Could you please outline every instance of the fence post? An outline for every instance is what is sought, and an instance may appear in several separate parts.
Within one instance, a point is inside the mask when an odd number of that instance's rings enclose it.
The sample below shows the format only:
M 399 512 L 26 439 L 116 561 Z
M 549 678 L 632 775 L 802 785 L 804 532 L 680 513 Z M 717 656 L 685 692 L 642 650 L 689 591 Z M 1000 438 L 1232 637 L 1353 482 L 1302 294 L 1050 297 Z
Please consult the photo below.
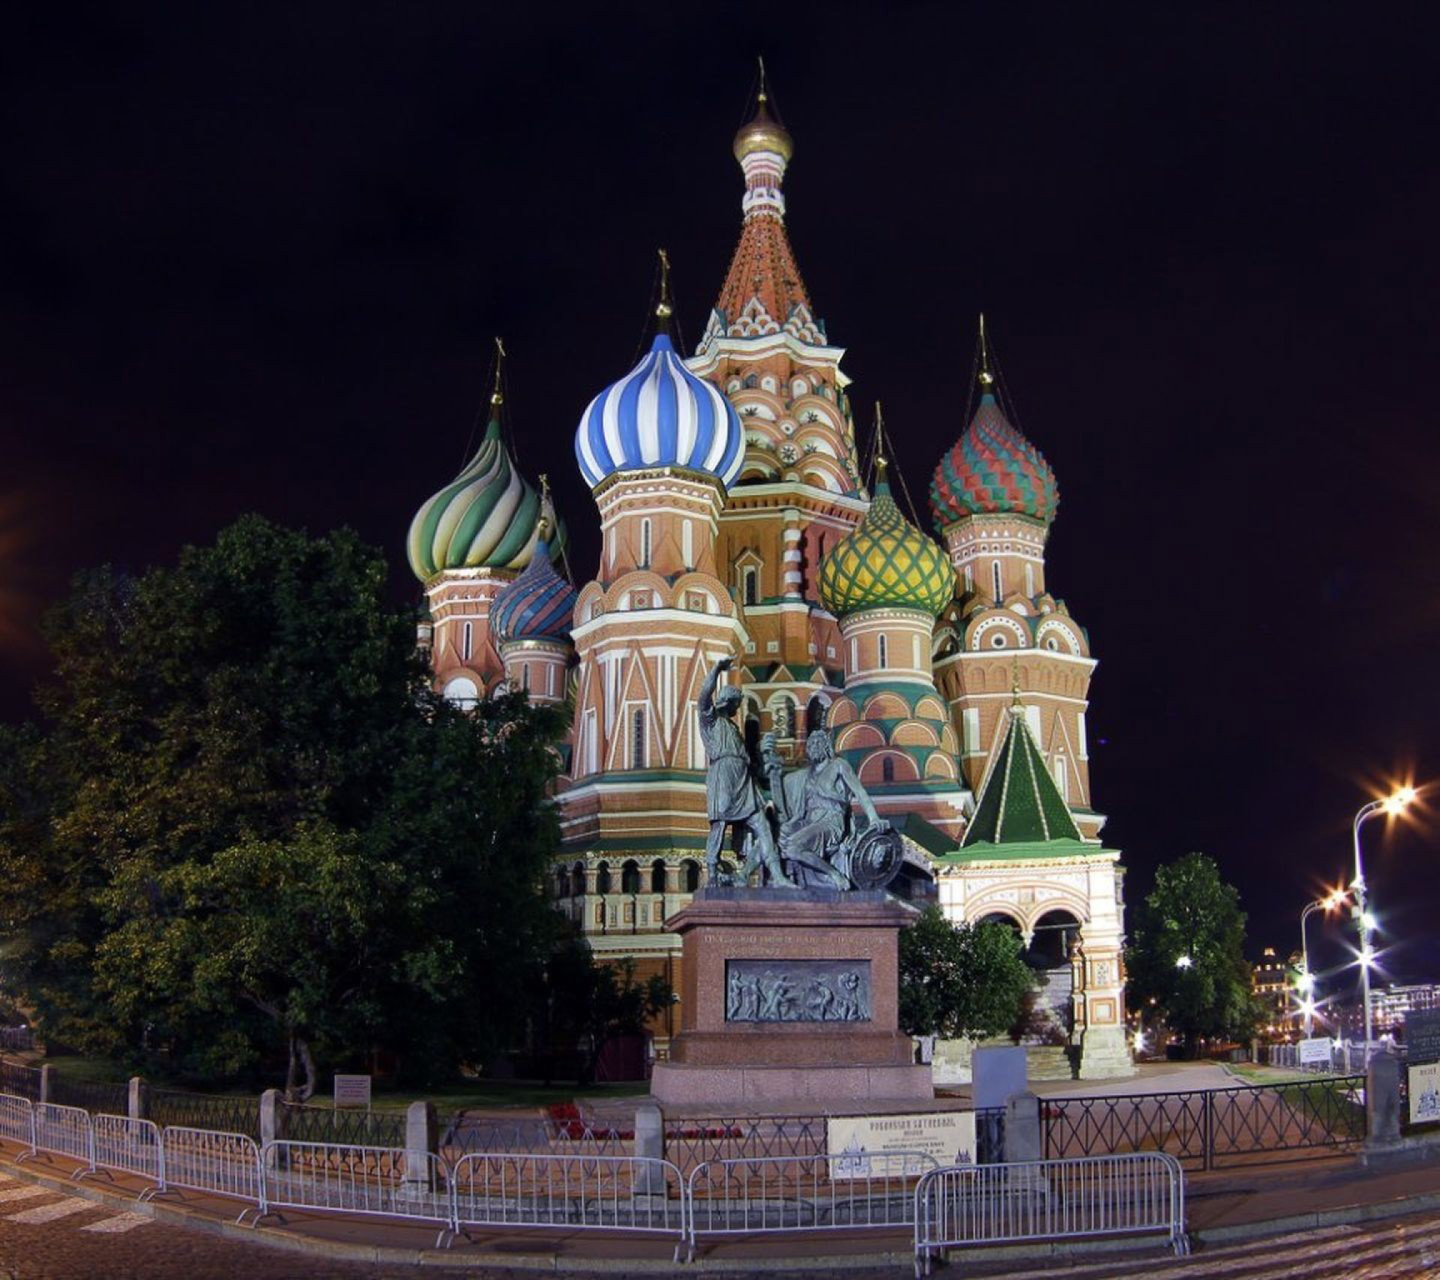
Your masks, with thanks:
M 1215 1146 L 1215 1124 L 1214 1091 L 1206 1090 L 1203 1095 L 1202 1121 L 1203 1133 L 1203 1153 L 1202 1168 L 1206 1171 L 1210 1171 L 1214 1168 Z
M 1372 1056 L 1366 1074 L 1366 1112 L 1367 1134 L 1365 1146 L 1367 1153 L 1396 1146 L 1401 1137 L 1400 1094 L 1400 1063 L 1398 1058 L 1389 1051 Z
M 662 1112 L 658 1106 L 644 1103 L 636 1108 L 634 1129 L 635 1137 L 634 1153 L 636 1157 L 658 1160 L 664 1159 L 664 1124 Z M 668 1195 L 664 1171 L 655 1165 L 646 1165 L 632 1182 L 634 1195 L 654 1196 L 663 1199 Z
M 40 1071 L 39 1102 L 43 1104 L 52 1102 L 56 1068 L 51 1064 L 42 1064 Z
M 432 1102 L 418 1101 L 410 1104 L 406 1113 L 405 1168 L 402 1197 L 408 1199 L 424 1199 L 432 1192 L 429 1156 L 437 1152 L 437 1134 L 436 1111 Z
M 264 1091 L 260 1097 L 259 1126 L 260 1144 L 262 1148 L 284 1137 L 284 1126 L 282 1096 L 280 1090 L 272 1088 Z
M 150 1087 L 143 1077 L 133 1075 L 128 1081 L 127 1114 L 131 1120 L 148 1120 L 150 1116 Z
M 1038 1095 L 1028 1092 L 1020 1092 L 1007 1097 L 1005 1107 L 1003 1158 L 1005 1162 L 1036 1161 L 1043 1158 L 1039 1103 Z

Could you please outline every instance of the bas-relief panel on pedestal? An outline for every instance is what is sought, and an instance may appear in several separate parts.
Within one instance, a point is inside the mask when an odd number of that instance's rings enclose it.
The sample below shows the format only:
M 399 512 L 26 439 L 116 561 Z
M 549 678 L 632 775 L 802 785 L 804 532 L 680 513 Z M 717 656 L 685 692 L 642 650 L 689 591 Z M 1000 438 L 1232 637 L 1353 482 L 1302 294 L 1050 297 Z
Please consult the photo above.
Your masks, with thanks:
M 870 961 L 803 961 L 729 960 L 726 965 L 726 1020 L 733 1022 L 860 1022 L 872 1019 Z

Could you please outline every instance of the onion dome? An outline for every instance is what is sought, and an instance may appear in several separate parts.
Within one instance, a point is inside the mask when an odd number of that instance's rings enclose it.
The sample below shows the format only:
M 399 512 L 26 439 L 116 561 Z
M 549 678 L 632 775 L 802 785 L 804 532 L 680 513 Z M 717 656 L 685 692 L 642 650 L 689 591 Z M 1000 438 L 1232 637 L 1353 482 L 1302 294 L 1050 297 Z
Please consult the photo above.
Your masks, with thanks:
M 577 597 L 575 588 L 558 573 L 550 556 L 548 540 L 548 522 L 542 518 L 535 553 L 528 567 L 497 594 L 492 605 L 490 623 L 500 643 L 525 640 L 567 638 Z
M 451 484 L 430 498 L 418 511 L 410 527 L 407 550 L 411 569 L 423 583 L 446 569 L 490 567 L 520 570 L 530 563 L 536 544 L 541 508 L 540 494 L 517 472 L 501 437 L 500 421 L 493 415 L 476 454 Z M 557 529 L 556 546 L 564 544 L 563 529 Z
M 757 100 L 757 108 L 754 117 L 738 131 L 734 141 L 733 150 L 736 161 L 743 163 L 747 156 L 760 151 L 778 154 L 787 165 L 793 155 L 793 142 L 791 136 L 781 123 L 771 117 L 768 109 L 766 92 L 762 85 Z
M 1054 520 L 1059 498 L 1055 475 L 1041 453 L 1009 422 L 996 400 L 994 375 L 990 371 L 983 313 L 979 330 L 981 400 L 967 430 L 938 464 L 930 489 L 931 512 L 937 526 L 942 529 L 972 514 L 1019 514 L 1048 523 Z
M 671 466 L 709 473 L 728 487 L 739 476 L 744 456 L 744 432 L 735 409 L 715 385 L 690 373 L 676 352 L 667 332 L 657 332 L 650 350 L 629 374 L 597 395 L 586 410 L 576 432 L 575 449 L 581 472 L 593 490 L 614 473 Z M 662 318 L 669 305 L 662 302 Z
M 937 617 L 953 596 L 954 568 L 937 544 L 905 519 L 890 494 L 882 459 L 873 502 L 861 524 L 832 548 L 821 565 L 819 591 L 826 608 L 840 618 L 865 609 L 885 607 L 918 609 Z

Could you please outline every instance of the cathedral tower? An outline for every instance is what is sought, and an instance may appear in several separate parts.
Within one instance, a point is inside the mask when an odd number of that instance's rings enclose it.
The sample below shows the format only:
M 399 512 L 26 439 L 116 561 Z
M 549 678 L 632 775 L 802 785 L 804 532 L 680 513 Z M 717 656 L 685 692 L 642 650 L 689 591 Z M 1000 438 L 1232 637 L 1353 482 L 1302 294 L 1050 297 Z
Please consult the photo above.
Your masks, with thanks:
M 795 149 L 789 133 L 774 116 L 763 78 L 754 116 L 735 137 L 734 154 L 744 177 L 741 236 L 690 369 L 723 390 L 743 424 L 743 458 L 720 519 L 717 553 L 724 583 L 733 593 L 749 637 L 741 659 L 746 668 L 747 714 L 756 729 L 775 732 L 783 754 L 798 755 L 808 725 L 815 724 L 842 684 L 842 647 L 836 622 L 818 597 L 818 574 L 826 553 L 859 522 L 867 509 L 856 460 L 854 427 L 840 361 L 844 351 L 829 344 L 824 323 L 815 312 L 786 232 L 783 181 Z
M 936 681 L 949 704 L 960 739 L 962 768 L 972 790 L 978 791 L 1005 736 L 1012 685 L 1017 683 L 1025 698 L 1029 727 L 1058 788 L 1087 838 L 1097 838 L 1104 819 L 1091 808 L 1086 717 L 1089 680 L 1094 667 L 1087 634 L 1046 587 L 1044 549 L 1059 501 L 1055 475 L 1041 453 L 1014 427 L 1002 409 L 983 329 L 982 317 L 978 404 L 967 430 L 937 466 L 930 490 L 931 511 L 956 571 L 956 594 L 937 631 Z
M 492 691 L 506 673 L 491 622 L 491 610 L 498 592 L 534 559 L 540 542 L 541 497 L 516 468 L 502 434 L 501 364 L 497 361 L 495 388 L 491 400 L 489 421 L 477 451 L 457 477 L 421 506 L 411 523 L 406 550 L 411 569 L 424 586 L 430 621 L 426 627 L 436 688 L 457 704 L 469 706 Z M 546 550 L 559 554 L 564 542 L 564 528 L 553 520 L 553 533 Z

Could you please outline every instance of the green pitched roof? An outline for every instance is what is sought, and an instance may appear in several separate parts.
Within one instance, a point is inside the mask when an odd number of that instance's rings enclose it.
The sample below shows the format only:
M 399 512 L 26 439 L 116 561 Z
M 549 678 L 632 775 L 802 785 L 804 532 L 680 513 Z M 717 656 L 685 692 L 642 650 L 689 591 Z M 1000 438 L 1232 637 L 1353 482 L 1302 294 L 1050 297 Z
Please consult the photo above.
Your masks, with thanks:
M 1061 796 L 1029 728 L 1023 709 L 1018 703 L 1010 708 L 1010 725 L 1005 742 L 985 781 L 976 810 L 961 842 L 961 852 L 975 845 L 1031 845 L 1063 840 L 1081 842 L 1080 833 L 1066 802 Z

